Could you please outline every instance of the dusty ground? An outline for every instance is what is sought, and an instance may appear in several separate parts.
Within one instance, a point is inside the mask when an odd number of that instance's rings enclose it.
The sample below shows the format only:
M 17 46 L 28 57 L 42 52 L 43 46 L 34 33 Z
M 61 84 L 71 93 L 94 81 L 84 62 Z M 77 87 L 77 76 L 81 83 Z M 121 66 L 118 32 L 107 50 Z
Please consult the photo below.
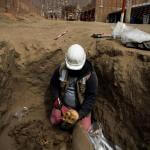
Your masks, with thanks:
M 32 17 L 28 17 L 13 18 L 10 14 L 5 17 L 1 16 L 0 29 L 0 34 L 1 48 L 5 47 L 6 53 L 9 53 L 9 51 L 14 50 L 15 59 L 15 63 L 11 68 L 12 73 L 11 75 L 13 82 L 9 83 L 9 85 L 11 88 L 10 96 L 8 101 L 9 105 L 8 104 L 4 110 L 4 102 L 1 106 L 2 110 L 1 111 L 3 118 L 3 122 L 0 143 L 3 150 L 14 149 L 34 149 L 38 147 L 40 149 L 60 149 L 63 143 L 70 142 L 68 138 L 65 138 L 66 134 L 62 133 L 58 133 L 50 126 L 49 122 L 46 117 L 44 102 L 44 98 L 51 75 L 55 67 L 63 60 L 64 54 L 66 50 L 71 44 L 78 43 L 83 45 L 88 50 L 95 48 L 95 42 L 90 36 L 92 33 L 99 32 L 101 27 L 102 32 L 107 31 L 106 29 L 110 30 L 109 25 L 96 23 L 67 22 L 59 21 L 52 21 L 46 20 L 36 16 L 36 18 Z M 22 112 L 23 107 L 27 107 L 29 109 L 23 113 L 23 117 L 17 116 L 14 114 Z M 66 31 L 68 32 L 61 38 L 57 40 L 54 40 L 57 36 Z M 45 145 L 40 141 L 45 141 Z M 9 62 L 10 65 L 13 62 Z M 8 57 L 8 62 L 10 59 Z M 7 91 L 5 90 L 7 96 Z M 4 142 L 7 141 L 7 144 Z M 8 17 L 12 19 L 8 19 Z
M 47 88 L 49 84 L 50 77 L 54 69 L 63 59 L 64 53 L 71 44 L 78 43 L 82 45 L 90 55 L 94 55 L 96 46 L 96 41 L 89 36 L 94 33 L 111 33 L 112 29 L 111 28 L 112 24 L 99 23 L 93 22 L 74 22 L 54 21 L 46 20 L 42 18 L 35 16 L 27 16 L 14 18 L 8 15 L 4 17 L 5 16 L 0 15 L 0 47 L 1 51 L 7 54 L 11 51 L 10 55 L 14 54 L 13 61 L 14 66 L 13 64 L 10 69 L 9 66 L 13 62 L 9 62 L 7 68 L 11 72 L 9 77 L 13 81 L 8 83 L 10 84 L 5 84 L 3 88 L 10 86 L 10 97 L 6 99 L 5 97 L 0 101 L 1 105 L 0 109 L 2 120 L 0 136 L 0 145 L 3 150 L 27 149 L 31 150 L 36 149 L 44 149 L 42 150 L 51 149 L 60 149 L 64 143 L 70 144 L 70 141 L 68 133 L 61 133 L 56 129 L 52 128 L 46 116 L 44 102 L 45 97 Z M 150 29 L 149 25 L 138 25 L 137 27 L 145 31 L 150 33 Z M 64 36 L 57 40 L 54 40 L 57 36 L 66 31 L 68 32 Z M 17 113 L 22 112 L 23 107 L 28 107 L 23 112 L 23 116 L 19 114 L 19 117 Z M 3 72 L 8 75 L 7 71 Z M 7 104 L 3 101 L 7 100 Z M 5 67 L 2 67 L 2 71 L 5 68 Z M 4 94 L 7 95 L 4 90 Z

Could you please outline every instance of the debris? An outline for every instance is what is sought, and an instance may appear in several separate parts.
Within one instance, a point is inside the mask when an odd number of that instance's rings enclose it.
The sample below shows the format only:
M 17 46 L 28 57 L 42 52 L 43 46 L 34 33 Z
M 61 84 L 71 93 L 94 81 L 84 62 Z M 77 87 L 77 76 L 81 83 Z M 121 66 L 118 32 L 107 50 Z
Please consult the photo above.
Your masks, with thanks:
M 58 35 L 54 40 L 57 40 L 61 37 L 65 35 L 68 31 L 67 31 L 63 32 L 63 33 Z
M 114 39 L 119 38 L 120 38 L 122 43 L 127 47 L 142 49 L 146 50 L 150 50 L 150 34 L 147 33 L 140 30 L 139 29 L 130 27 L 123 23 L 119 22 L 118 22 L 112 33 L 112 35 Z
M 111 38 L 112 40 L 112 35 L 107 35 L 103 33 L 95 33 L 91 35 L 91 37 L 96 38 Z
M 21 120 L 24 116 L 28 114 L 28 109 L 29 111 L 28 107 L 24 107 L 20 109 L 16 112 L 15 111 L 14 117 L 18 119 L 19 120 Z
M 91 141 L 94 146 L 94 149 L 97 150 L 120 150 L 122 149 L 118 146 L 117 145 L 113 146 L 113 143 L 111 146 L 109 141 L 108 143 L 108 140 L 104 137 L 102 129 L 101 123 L 96 122 L 94 123 L 93 124 L 89 132 L 89 137 Z

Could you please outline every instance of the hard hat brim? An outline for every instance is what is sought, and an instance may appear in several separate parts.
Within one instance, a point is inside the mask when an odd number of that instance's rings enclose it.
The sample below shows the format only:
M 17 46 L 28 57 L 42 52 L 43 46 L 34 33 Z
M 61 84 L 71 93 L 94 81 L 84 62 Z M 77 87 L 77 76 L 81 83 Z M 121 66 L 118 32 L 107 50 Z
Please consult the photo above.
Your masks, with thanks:
M 71 70 L 81 70 L 83 67 L 85 63 L 85 60 L 84 63 L 81 65 L 71 65 L 66 61 L 65 60 L 66 64 L 66 67 Z

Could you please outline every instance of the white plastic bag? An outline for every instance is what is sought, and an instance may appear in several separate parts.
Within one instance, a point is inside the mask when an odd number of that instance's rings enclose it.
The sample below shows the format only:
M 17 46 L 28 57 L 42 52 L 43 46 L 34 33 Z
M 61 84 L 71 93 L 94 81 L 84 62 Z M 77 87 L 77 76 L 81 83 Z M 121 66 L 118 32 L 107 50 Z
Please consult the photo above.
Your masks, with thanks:
M 129 42 L 133 43 L 131 42 L 136 43 L 140 43 L 148 41 L 150 41 L 150 34 L 147 33 L 135 28 L 135 29 L 126 25 L 126 24 L 119 22 L 118 22 L 112 33 L 112 35 L 114 39 L 119 38 L 120 38 L 123 44 L 129 43 Z
M 150 34 L 149 34 L 138 29 L 134 29 L 121 33 L 121 40 L 123 44 L 131 42 L 136 43 L 140 43 L 148 41 L 150 41 Z
M 94 122 L 89 132 L 89 137 L 93 145 L 95 150 L 120 150 L 122 149 L 118 146 L 112 146 L 114 147 L 110 146 L 110 145 L 107 140 L 104 136 L 102 130 L 101 124 L 97 122 L 95 124 Z
M 112 34 L 112 35 L 114 39 L 119 38 L 121 38 L 121 34 L 124 32 L 126 32 L 132 30 L 132 28 L 131 27 L 127 27 L 124 23 L 118 22 L 114 28 Z

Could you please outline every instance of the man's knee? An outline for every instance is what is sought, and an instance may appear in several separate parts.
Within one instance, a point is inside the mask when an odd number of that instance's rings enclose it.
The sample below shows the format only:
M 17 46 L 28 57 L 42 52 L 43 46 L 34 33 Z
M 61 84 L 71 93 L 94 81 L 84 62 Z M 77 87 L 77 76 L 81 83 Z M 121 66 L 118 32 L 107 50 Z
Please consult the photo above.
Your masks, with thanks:
M 89 114 L 89 115 L 85 117 L 81 120 L 78 122 L 82 127 L 83 128 L 87 131 L 90 129 L 91 125 L 91 114 Z
M 61 123 L 62 119 L 61 112 L 59 109 L 53 108 L 50 116 L 50 121 L 52 125 L 59 125 L 57 124 Z

